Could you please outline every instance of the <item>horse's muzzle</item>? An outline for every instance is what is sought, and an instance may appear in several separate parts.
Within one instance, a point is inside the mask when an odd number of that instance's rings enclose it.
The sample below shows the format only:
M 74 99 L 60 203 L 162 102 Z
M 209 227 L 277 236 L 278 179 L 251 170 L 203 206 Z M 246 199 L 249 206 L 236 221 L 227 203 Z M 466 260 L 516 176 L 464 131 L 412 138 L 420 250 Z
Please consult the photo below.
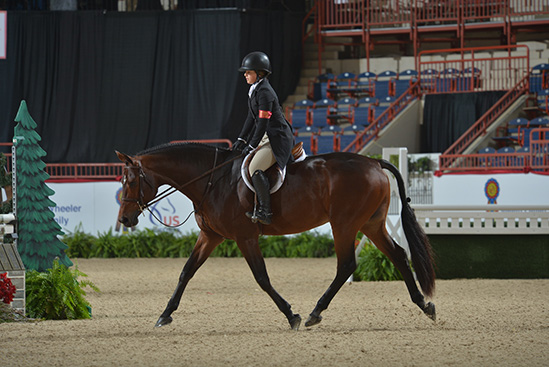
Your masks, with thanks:
M 126 216 L 122 216 L 118 218 L 118 220 L 119 222 L 126 227 L 132 227 L 138 224 L 138 220 L 136 216 L 132 219 Z

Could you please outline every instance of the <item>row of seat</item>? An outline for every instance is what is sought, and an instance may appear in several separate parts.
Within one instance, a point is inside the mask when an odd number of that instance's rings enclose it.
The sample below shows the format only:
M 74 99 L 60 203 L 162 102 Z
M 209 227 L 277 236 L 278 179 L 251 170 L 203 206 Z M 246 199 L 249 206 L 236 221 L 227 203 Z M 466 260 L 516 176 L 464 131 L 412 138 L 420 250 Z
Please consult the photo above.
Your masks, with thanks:
M 420 87 L 424 93 L 437 93 L 473 91 L 479 87 L 482 73 L 480 69 L 470 67 L 461 71 L 454 68 L 447 68 L 440 72 L 434 69 L 426 69 L 421 72 Z
M 486 147 L 478 151 L 479 154 L 488 155 L 488 156 L 480 158 L 479 163 L 487 167 L 501 167 L 499 168 L 509 167 L 514 168 L 519 167 L 523 167 L 526 165 L 535 167 L 538 166 L 545 166 L 549 165 L 549 152 L 543 152 L 539 154 L 530 155 L 531 151 L 529 146 L 524 146 L 515 150 L 513 147 L 506 146 L 506 147 L 495 149 L 491 147 Z M 493 154 L 493 158 L 489 156 Z
M 408 90 L 417 79 L 418 71 L 410 69 L 399 73 L 389 70 L 377 74 L 367 71 L 357 75 L 349 72 L 344 72 L 337 75 L 329 73 L 322 74 L 316 77 L 316 79 L 310 82 L 308 98 L 315 100 L 328 98 L 333 99 L 338 99 L 340 95 L 356 98 L 367 96 L 378 98 L 384 98 L 389 96 L 398 97 Z
M 313 155 L 332 152 L 339 152 L 353 142 L 364 127 L 356 125 L 349 125 L 345 127 L 331 125 L 323 128 L 308 126 L 296 132 L 296 142 L 303 142 L 304 148 L 307 153 Z M 361 143 L 357 141 L 357 147 Z
M 327 98 L 314 102 L 311 100 L 307 99 L 296 102 L 293 107 L 287 109 L 286 114 L 287 119 L 292 125 L 294 129 L 300 129 L 307 126 L 312 126 L 323 127 L 327 125 L 336 125 L 344 123 L 368 125 L 377 119 L 391 104 L 395 102 L 395 97 L 387 97 L 380 99 L 369 97 L 365 97 L 358 99 L 349 97 L 343 98 L 337 101 Z
M 539 132 L 533 129 L 544 127 L 549 127 L 549 117 L 545 116 L 546 117 L 539 117 L 529 120 L 525 118 L 517 118 L 512 120 L 507 123 L 504 129 L 504 134 L 501 136 L 497 136 L 492 139 L 496 140 L 501 145 L 517 145 L 521 147 L 528 147 L 531 139 L 539 139 Z
M 367 96 L 382 98 L 389 96 L 397 97 L 404 93 L 419 78 L 417 70 L 409 69 L 399 73 L 389 70 L 377 74 L 369 71 L 361 73 L 357 75 L 350 72 L 344 72 L 337 75 L 330 73 L 321 74 L 309 83 L 309 89 L 308 98 L 315 101 L 326 98 L 338 99 L 341 94 L 356 98 Z M 458 70 L 454 68 L 447 68 L 441 71 L 433 69 L 426 69 L 421 72 L 421 87 L 424 92 L 454 92 L 471 91 L 480 86 L 482 71 L 478 68 L 469 67 L 463 70 Z M 536 93 L 549 87 L 549 64 L 543 63 L 531 68 L 529 78 L 530 92 Z

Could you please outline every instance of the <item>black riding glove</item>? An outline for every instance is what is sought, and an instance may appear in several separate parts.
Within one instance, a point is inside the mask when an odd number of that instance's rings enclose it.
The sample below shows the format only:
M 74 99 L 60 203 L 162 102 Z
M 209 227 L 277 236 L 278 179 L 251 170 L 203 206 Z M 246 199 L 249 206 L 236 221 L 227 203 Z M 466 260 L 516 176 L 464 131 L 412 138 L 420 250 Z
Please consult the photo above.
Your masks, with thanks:
M 245 141 L 241 138 L 238 138 L 238 140 L 236 140 L 232 147 L 232 150 L 237 150 L 241 151 L 245 149 L 247 145 Z
M 245 155 L 247 155 L 255 149 L 255 148 L 250 145 L 248 145 L 244 148 L 243 153 Z

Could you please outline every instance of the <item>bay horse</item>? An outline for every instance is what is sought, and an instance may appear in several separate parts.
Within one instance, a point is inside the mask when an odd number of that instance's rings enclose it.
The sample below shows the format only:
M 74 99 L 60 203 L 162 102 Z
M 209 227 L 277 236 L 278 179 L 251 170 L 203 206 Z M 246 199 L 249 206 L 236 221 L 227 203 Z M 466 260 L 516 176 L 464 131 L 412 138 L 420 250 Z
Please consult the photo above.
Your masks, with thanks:
M 313 156 L 287 166 L 286 178 L 279 190 L 272 194 L 272 224 L 267 226 L 251 222 L 244 214 L 254 206 L 254 195 L 242 180 L 240 170 L 243 157 L 239 152 L 196 143 L 181 143 L 157 146 L 132 156 L 117 152 L 118 157 L 125 165 L 122 178 L 123 192 L 118 221 L 128 228 L 138 224 L 138 217 L 156 197 L 160 186 L 168 185 L 184 194 L 193 202 L 196 221 L 200 229 L 197 241 L 181 273 L 174 292 L 155 326 L 159 327 L 172 323 L 172 314 L 178 307 L 183 293 L 189 281 L 215 248 L 226 239 L 235 240 L 258 284 L 272 299 L 287 319 L 292 329 L 297 330 L 301 323 L 301 316 L 292 312 L 290 304 L 272 287 L 258 243 L 259 235 L 280 235 L 300 233 L 329 222 L 332 229 L 337 260 L 337 270 L 335 278 L 321 297 L 305 323 L 307 327 L 317 324 L 322 320 L 321 314 L 357 267 L 355 256 L 355 239 L 359 231 L 369 238 L 392 262 L 401 273 L 412 300 L 427 316 L 434 320 L 436 316 L 434 303 L 426 301 L 417 286 L 405 252 L 388 233 L 385 225 L 390 199 L 389 179 L 382 169 L 390 171 L 397 179 L 402 206 L 401 221 L 410 247 L 412 264 L 421 288 L 426 296 L 431 296 L 436 286 L 431 247 L 408 202 L 402 177 L 397 168 L 386 160 L 377 160 L 352 153 L 332 153 Z

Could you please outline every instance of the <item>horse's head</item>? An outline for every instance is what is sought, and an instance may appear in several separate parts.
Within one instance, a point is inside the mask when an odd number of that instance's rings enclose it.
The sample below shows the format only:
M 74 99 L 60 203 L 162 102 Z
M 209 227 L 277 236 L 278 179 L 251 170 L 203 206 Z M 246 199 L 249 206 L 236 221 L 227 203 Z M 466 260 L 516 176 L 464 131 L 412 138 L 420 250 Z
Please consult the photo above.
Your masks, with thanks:
M 138 222 L 138 216 L 146 208 L 148 203 L 156 197 L 157 189 L 152 179 L 147 176 L 142 166 L 141 161 L 137 159 L 116 151 L 118 157 L 125 165 L 122 178 L 122 182 L 123 188 L 122 195 L 118 217 L 118 221 L 127 227 L 135 226 Z

